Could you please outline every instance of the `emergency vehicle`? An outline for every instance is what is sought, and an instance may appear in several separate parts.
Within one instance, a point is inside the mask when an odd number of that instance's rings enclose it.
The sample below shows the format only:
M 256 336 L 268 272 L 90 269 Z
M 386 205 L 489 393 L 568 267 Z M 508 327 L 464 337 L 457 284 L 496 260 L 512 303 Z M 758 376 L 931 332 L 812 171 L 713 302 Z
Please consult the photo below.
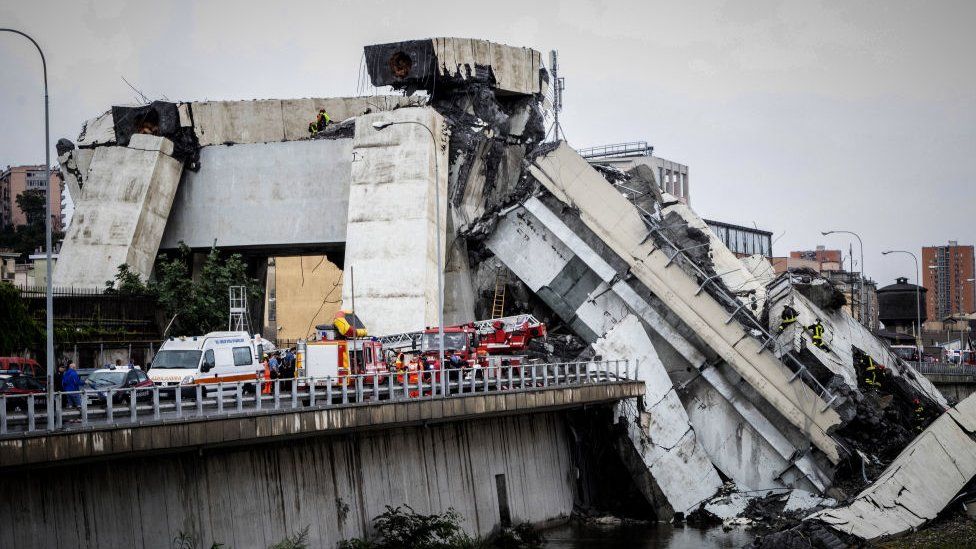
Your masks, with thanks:
M 154 357 L 148 372 L 149 377 L 155 385 L 163 388 L 199 384 L 206 386 L 219 383 L 247 382 L 246 389 L 253 390 L 256 379 L 263 374 L 263 367 L 260 362 L 263 354 L 271 349 L 270 343 L 260 337 L 241 332 L 212 332 L 202 336 L 171 337 L 164 342 Z
M 301 366 L 296 376 L 302 378 L 314 378 L 316 385 L 324 384 L 328 377 L 333 384 L 351 383 L 352 375 L 365 375 L 364 384 L 383 383 L 389 373 L 383 350 L 383 344 L 375 338 L 369 337 L 366 328 L 354 314 L 348 311 L 338 311 L 335 316 L 331 325 L 316 325 L 316 338 L 298 346 L 298 355 Z

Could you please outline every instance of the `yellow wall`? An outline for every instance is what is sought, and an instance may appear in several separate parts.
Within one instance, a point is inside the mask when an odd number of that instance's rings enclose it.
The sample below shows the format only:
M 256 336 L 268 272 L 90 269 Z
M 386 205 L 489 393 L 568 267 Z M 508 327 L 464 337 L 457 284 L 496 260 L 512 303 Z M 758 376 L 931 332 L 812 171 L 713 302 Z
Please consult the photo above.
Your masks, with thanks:
M 275 257 L 274 283 L 276 290 L 276 314 L 278 330 L 277 335 L 278 341 L 303 339 L 313 332 L 316 324 L 330 323 L 335 313 L 340 308 L 342 291 L 342 271 L 326 257 L 322 255 Z

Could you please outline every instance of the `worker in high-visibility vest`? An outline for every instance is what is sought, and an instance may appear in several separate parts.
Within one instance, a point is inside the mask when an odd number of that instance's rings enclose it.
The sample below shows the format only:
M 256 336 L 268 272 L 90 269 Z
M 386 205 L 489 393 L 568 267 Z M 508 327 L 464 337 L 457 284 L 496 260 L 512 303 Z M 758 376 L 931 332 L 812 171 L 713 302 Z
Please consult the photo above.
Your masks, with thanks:
M 781 333 L 790 325 L 795 323 L 798 318 L 798 313 L 795 309 L 788 305 L 786 305 L 783 310 L 781 314 L 781 322 L 778 329 L 778 332 Z
M 320 109 L 318 113 L 316 121 L 317 127 L 317 131 L 322 132 L 327 126 L 331 121 L 331 119 L 324 109 Z
M 879 373 L 884 373 L 884 365 L 876 364 L 870 356 L 866 356 L 865 383 L 872 387 L 881 388 L 882 384 L 877 378 Z
M 925 409 L 921 402 L 917 397 L 913 401 L 914 408 L 913 413 L 913 417 L 914 429 L 916 432 L 920 432 L 924 430 L 925 418 Z
M 826 348 L 826 344 L 824 341 L 824 328 L 821 319 L 817 318 L 815 324 L 806 327 L 811 331 L 811 338 L 814 345 L 819 348 Z

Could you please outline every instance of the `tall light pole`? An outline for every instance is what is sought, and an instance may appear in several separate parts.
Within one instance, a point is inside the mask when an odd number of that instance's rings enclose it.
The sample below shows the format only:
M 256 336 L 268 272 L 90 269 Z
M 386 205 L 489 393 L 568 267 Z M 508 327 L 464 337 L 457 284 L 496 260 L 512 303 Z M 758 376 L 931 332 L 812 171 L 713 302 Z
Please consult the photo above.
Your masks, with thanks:
M 859 243 L 861 263 L 860 268 L 860 291 L 862 323 L 871 330 L 870 313 L 870 307 L 867 301 L 867 294 L 865 288 L 863 242 L 860 236 L 856 232 L 841 230 L 831 230 L 820 233 L 825 236 L 833 234 L 847 234 L 855 236 Z
M 51 190 L 50 167 L 49 112 L 48 84 L 46 60 L 42 50 L 36 41 L 30 36 L 19 30 L 7 28 L 0 28 L 0 32 L 9 32 L 20 35 L 29 40 L 37 50 L 40 55 L 42 63 L 44 88 L 45 130 L 45 180 L 46 184 L 45 207 L 45 237 L 47 269 L 46 304 L 46 401 L 47 430 L 53 430 L 55 425 L 54 418 L 54 383 L 53 379 L 54 365 L 53 324 L 52 258 L 52 237 L 50 195 Z
M 881 253 L 884 255 L 899 253 L 911 255 L 915 263 L 916 269 L 916 334 L 915 332 L 917 350 L 919 361 L 921 360 L 921 321 L 920 298 L 920 268 L 917 256 L 912 252 L 904 250 L 888 250 Z
M 376 130 L 380 131 L 390 126 L 404 124 L 415 124 L 425 129 L 431 138 L 435 151 L 434 157 L 435 179 L 435 210 L 437 269 L 438 299 L 438 353 L 439 361 L 438 366 L 441 372 L 442 390 L 445 394 L 447 389 L 444 373 L 445 369 L 444 354 L 444 308 L 443 303 L 444 295 L 442 254 L 441 245 L 440 201 L 439 182 L 439 173 L 436 149 L 438 145 L 437 140 L 432 131 L 428 126 L 420 122 L 408 120 L 404 121 L 376 121 L 372 125 Z

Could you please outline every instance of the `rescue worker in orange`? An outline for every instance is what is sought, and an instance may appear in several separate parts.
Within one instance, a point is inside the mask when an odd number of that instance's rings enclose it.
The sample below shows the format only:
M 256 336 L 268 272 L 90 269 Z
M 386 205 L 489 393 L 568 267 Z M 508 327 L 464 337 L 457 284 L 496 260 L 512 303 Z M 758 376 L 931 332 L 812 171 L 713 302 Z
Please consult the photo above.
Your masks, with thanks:
M 271 372 L 269 364 L 268 355 L 264 354 L 262 359 L 263 373 L 263 380 L 261 392 L 263 394 L 272 394 L 270 379 L 271 379 Z

